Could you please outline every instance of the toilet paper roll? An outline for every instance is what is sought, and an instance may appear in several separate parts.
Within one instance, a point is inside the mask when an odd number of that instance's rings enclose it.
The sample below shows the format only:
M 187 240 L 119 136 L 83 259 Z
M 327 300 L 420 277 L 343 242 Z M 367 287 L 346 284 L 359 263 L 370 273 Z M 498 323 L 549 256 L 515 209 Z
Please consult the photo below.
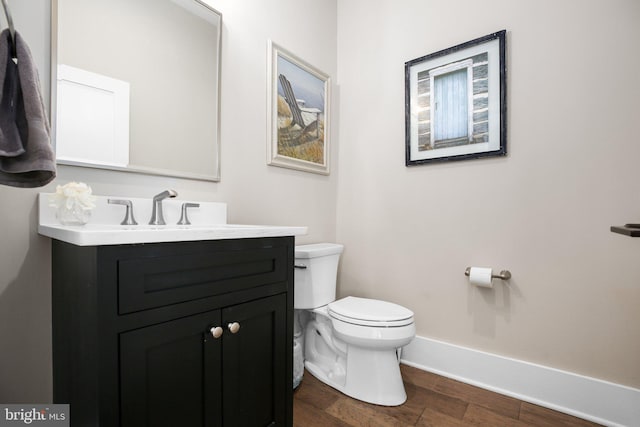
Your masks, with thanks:
M 472 284 L 481 287 L 488 288 L 492 288 L 492 269 L 490 268 L 470 267 L 469 279 Z

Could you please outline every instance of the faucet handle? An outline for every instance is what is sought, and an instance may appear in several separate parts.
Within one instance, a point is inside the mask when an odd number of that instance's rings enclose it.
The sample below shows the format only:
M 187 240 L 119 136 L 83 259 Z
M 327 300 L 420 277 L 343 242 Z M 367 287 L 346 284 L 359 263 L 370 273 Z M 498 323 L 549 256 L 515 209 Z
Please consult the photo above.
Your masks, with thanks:
M 123 225 L 137 225 L 133 213 L 133 206 L 131 200 L 115 199 L 108 199 L 108 204 L 117 204 L 124 205 L 126 208 L 125 217 L 120 224 Z
M 200 204 L 198 203 L 183 203 L 182 206 L 181 216 L 180 219 L 177 224 L 180 225 L 189 225 L 191 224 L 188 218 L 187 212 L 187 208 L 196 208 L 200 206 Z

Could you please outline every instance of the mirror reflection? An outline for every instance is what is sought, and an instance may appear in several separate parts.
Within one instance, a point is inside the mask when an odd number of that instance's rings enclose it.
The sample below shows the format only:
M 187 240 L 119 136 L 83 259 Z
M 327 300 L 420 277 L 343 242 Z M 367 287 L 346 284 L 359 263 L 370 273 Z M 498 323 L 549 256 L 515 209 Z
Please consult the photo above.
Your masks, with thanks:
M 216 11 L 198 0 L 56 0 L 53 5 L 53 38 L 54 42 L 52 119 L 58 163 L 211 180 L 219 180 L 219 70 L 221 17 Z

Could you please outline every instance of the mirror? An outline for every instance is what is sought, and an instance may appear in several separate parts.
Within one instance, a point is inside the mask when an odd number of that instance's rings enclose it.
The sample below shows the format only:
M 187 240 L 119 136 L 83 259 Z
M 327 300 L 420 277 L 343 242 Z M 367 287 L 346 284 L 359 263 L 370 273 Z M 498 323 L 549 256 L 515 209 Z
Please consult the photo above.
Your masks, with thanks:
M 52 131 L 58 163 L 214 181 L 219 181 L 219 119 L 220 115 L 219 86 L 221 14 L 200 0 L 54 0 L 52 6 Z

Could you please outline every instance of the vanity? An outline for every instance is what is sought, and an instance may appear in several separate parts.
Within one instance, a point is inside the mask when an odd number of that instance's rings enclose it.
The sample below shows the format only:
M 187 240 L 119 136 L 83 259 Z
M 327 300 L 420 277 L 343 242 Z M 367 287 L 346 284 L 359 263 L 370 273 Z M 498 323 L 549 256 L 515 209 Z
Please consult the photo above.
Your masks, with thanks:
M 179 199 L 163 201 L 166 225 L 156 223 L 151 199 L 118 200 L 109 205 L 107 197 L 99 197 L 88 224 L 80 226 L 60 225 L 48 203 L 48 195 L 40 194 L 38 233 L 52 239 L 53 402 L 70 404 L 70 425 L 95 427 L 292 426 L 294 236 L 306 234 L 306 228 L 228 224 L 224 203 L 193 203 L 189 210 L 190 222 L 181 220 Z M 52 5 L 52 132 L 58 164 L 212 181 L 220 181 L 220 63 L 222 16 L 205 0 L 53 0 Z M 133 205 L 139 224 L 134 224 L 129 208 Z M 156 123 L 170 112 L 171 120 Z
M 306 233 L 306 227 L 235 226 L 225 223 L 197 225 L 180 229 L 174 226 L 151 228 L 143 225 L 137 230 L 132 227 L 105 224 L 104 244 L 100 244 L 101 223 L 75 227 L 57 225 L 45 200 L 46 195 L 40 195 L 40 234 L 52 237 L 52 291 L 54 403 L 70 403 L 71 426 L 291 426 L 293 421 L 292 397 L 293 345 L 293 288 L 294 236 Z M 175 217 L 169 203 L 166 216 Z

